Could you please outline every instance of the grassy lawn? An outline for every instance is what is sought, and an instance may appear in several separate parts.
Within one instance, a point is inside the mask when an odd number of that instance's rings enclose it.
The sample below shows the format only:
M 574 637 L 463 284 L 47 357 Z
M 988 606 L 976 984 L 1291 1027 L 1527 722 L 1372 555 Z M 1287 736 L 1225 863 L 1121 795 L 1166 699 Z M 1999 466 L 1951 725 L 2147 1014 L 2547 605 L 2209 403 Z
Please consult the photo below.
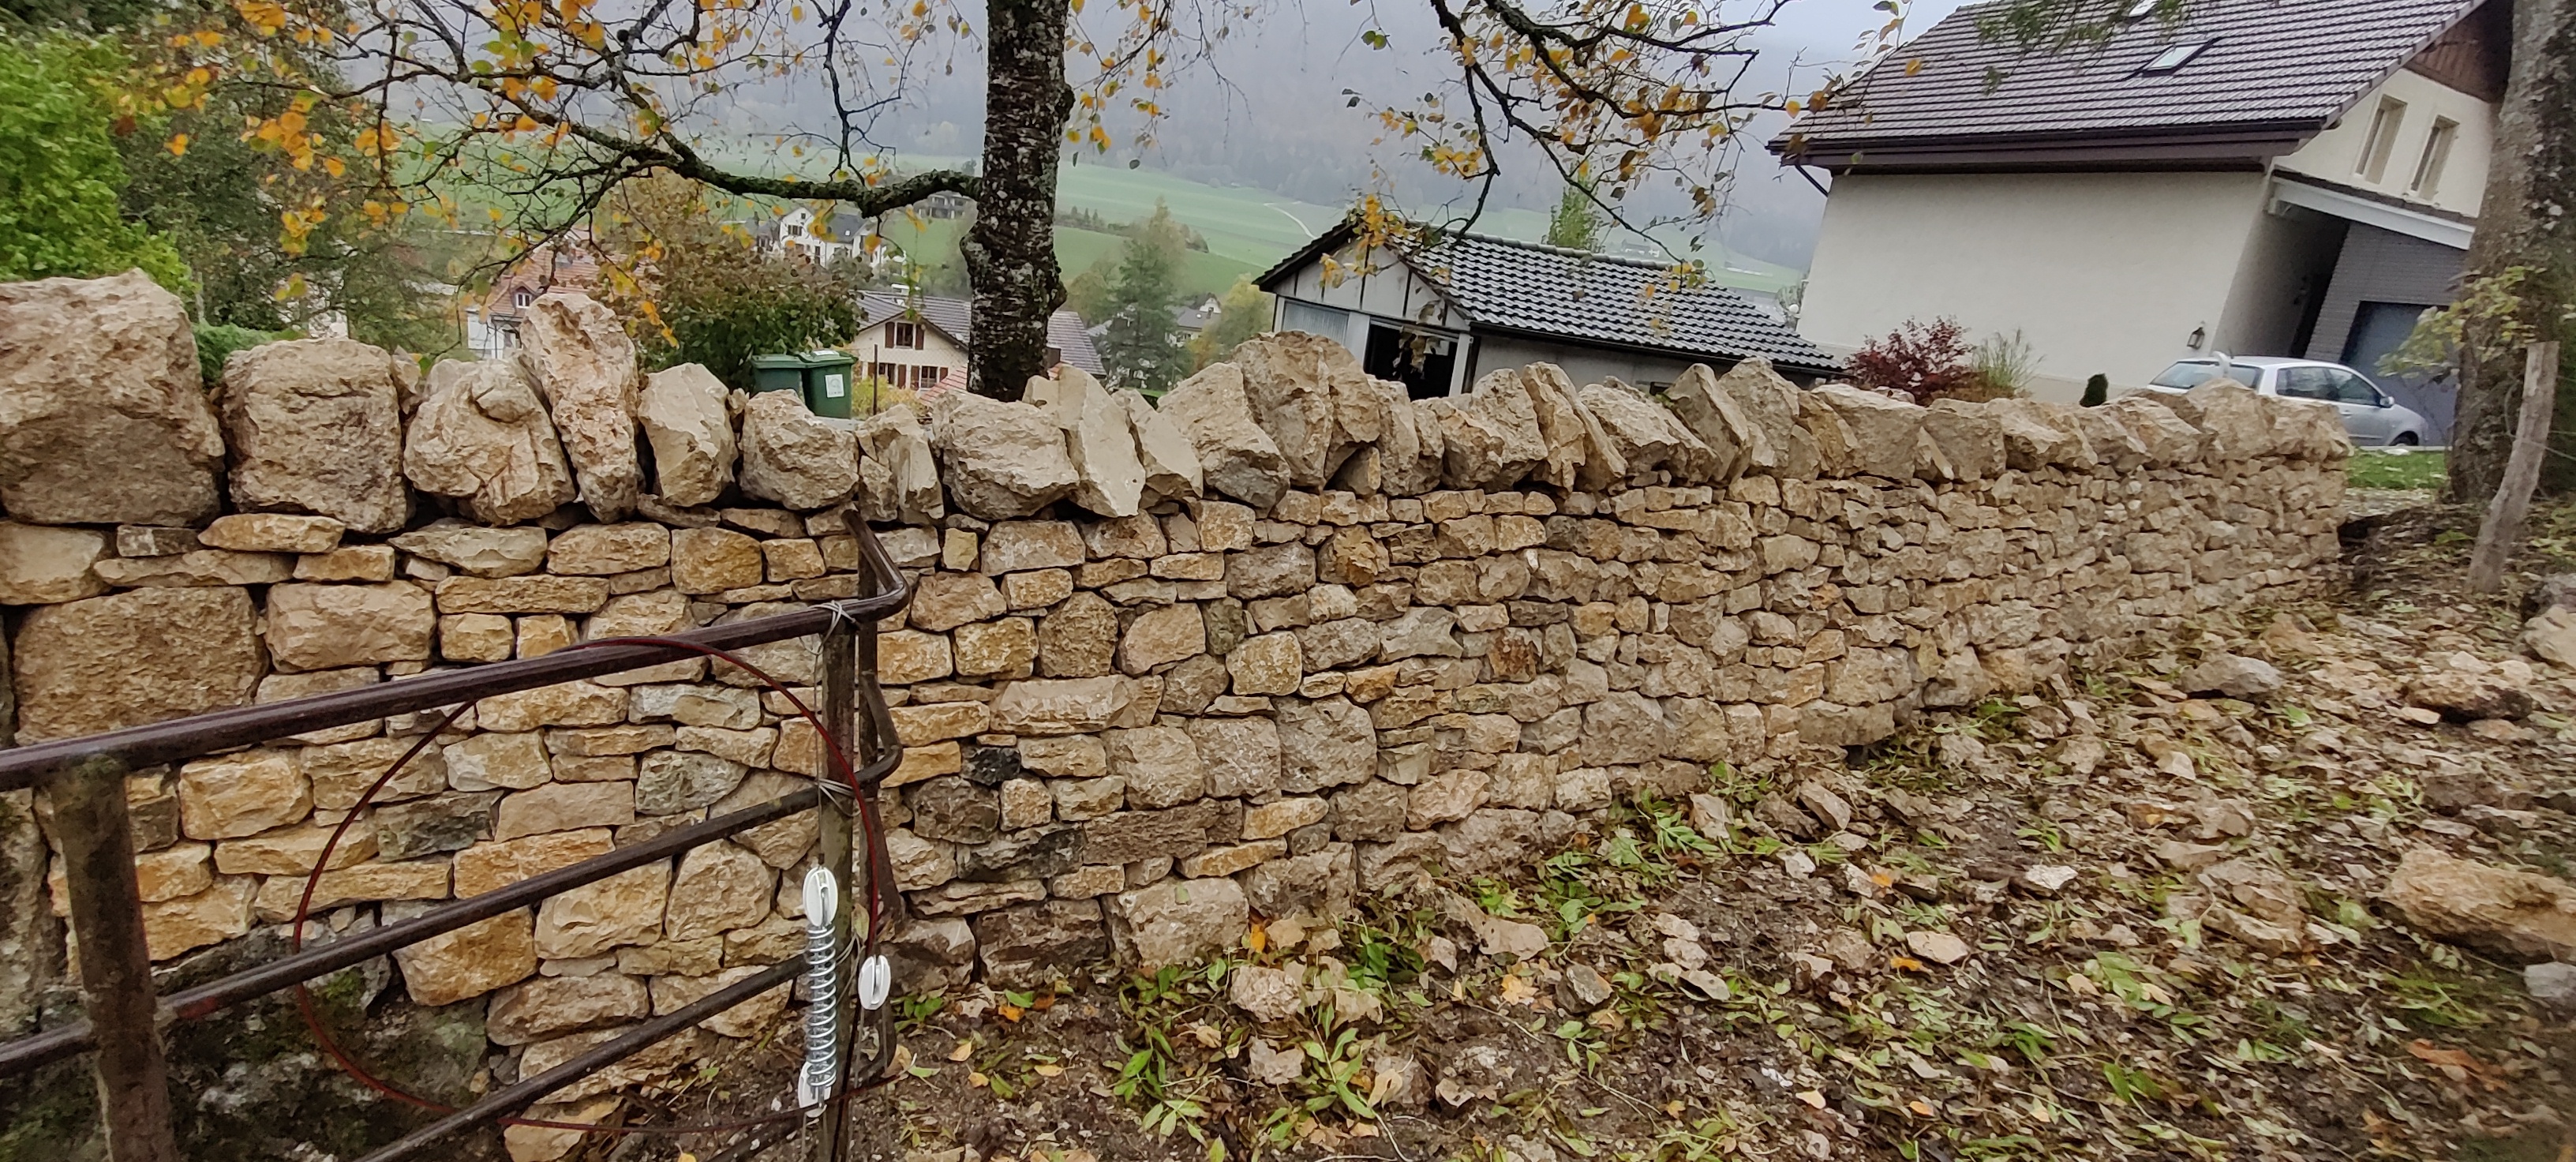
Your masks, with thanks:
M 2390 447 L 2389 449 L 2357 449 L 2349 461 L 2349 484 L 2357 488 L 2423 490 L 2438 489 L 2443 482 L 2446 458 L 2443 451 L 2410 451 Z

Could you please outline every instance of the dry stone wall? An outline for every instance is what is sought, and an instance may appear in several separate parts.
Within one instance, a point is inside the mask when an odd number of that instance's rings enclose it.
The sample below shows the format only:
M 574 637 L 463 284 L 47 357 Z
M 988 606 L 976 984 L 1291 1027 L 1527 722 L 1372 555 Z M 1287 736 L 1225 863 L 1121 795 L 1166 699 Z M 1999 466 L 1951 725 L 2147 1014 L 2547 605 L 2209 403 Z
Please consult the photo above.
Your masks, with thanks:
M 1757 766 L 1885 738 L 1916 710 L 2032 690 L 2076 659 L 2313 583 L 2332 568 L 2346 442 L 2332 412 L 2220 385 L 2082 411 L 2024 401 L 1918 407 L 1839 385 L 1801 392 L 1754 361 L 1720 376 L 1697 367 L 1661 399 L 1538 366 L 1488 375 L 1465 397 L 1415 402 L 1316 336 L 1268 335 L 1154 403 L 1068 371 L 1010 404 L 957 394 L 857 423 L 816 419 L 786 396 L 734 397 L 696 367 L 640 375 L 614 321 L 579 296 L 548 296 L 524 362 L 410 364 L 346 340 L 281 343 L 234 355 L 221 385 L 198 385 L 179 304 L 138 276 L 0 287 L 0 599 L 7 605 L 22 742 L 545 653 L 583 639 L 676 630 L 854 595 L 859 557 L 842 515 L 857 510 L 918 587 L 911 609 L 882 627 L 880 670 L 907 753 L 887 785 L 887 835 L 910 914 L 896 937 L 905 989 L 1031 985 L 1099 959 L 1176 963 L 1232 944 L 1252 917 L 1335 913 L 1426 870 L 1498 874 L 1566 841 L 1621 795 L 1698 790 L 1715 762 Z M 743 671 L 695 660 L 483 701 L 366 808 L 320 878 L 314 907 L 335 927 L 399 918 L 779 794 L 823 770 L 815 734 Z M 487 999 L 492 1040 L 524 1049 L 523 1074 L 795 952 L 810 813 L 474 926 L 399 954 L 402 988 L 427 1006 Z M 288 919 L 330 830 L 434 717 L 413 715 L 308 734 L 131 780 L 152 951 L 169 959 Z M 757 647 L 748 660 L 798 687 L 819 679 L 810 641 Z M 104 367 L 115 370 L 114 418 L 72 414 Z M 785 1002 L 777 996 L 714 1027 L 749 1033 Z

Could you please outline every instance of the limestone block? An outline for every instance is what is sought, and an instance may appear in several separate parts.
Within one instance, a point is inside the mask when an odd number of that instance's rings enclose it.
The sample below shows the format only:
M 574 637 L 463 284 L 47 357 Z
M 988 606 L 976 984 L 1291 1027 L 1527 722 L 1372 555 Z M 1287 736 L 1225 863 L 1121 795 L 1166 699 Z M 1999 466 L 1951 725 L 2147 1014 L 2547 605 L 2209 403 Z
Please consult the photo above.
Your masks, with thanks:
M 984 703 L 969 701 L 897 706 L 889 712 L 898 735 L 908 746 L 974 736 L 993 728 L 995 712 Z
M 733 480 L 737 448 L 724 385 L 704 367 L 695 363 L 675 366 L 646 376 L 636 402 L 635 415 L 653 450 L 658 495 L 669 504 L 692 506 L 713 503 Z
M 179 300 L 136 270 L 110 277 L 86 280 L 57 278 L 0 285 L 0 509 L 26 523 L 190 525 L 214 514 L 217 478 L 226 450 L 201 382 L 192 330 Z
M 1138 676 L 1206 652 L 1207 636 L 1199 605 L 1188 603 L 1178 603 L 1146 611 L 1138 616 L 1118 642 L 1117 667 L 1125 673 Z
M 1843 384 L 1826 384 L 1811 394 L 1832 408 L 1852 435 L 1853 471 L 1901 482 L 1914 476 L 1917 437 L 1924 427 L 1925 408 Z
M 1339 696 L 1318 700 L 1286 699 L 1277 704 L 1277 725 L 1285 765 L 1281 790 L 1291 794 L 1309 794 L 1326 788 L 1361 781 L 1374 774 L 1377 766 L 1377 736 L 1368 712 Z
M 476 705 L 476 717 L 481 728 L 488 731 L 511 732 L 533 730 L 548 726 L 605 726 L 625 721 L 627 714 L 627 691 L 586 681 L 574 681 L 530 690 L 488 697 Z
M 237 513 L 217 518 L 198 534 L 201 543 L 208 547 L 239 552 L 284 553 L 297 554 L 327 552 L 337 547 L 346 525 L 330 517 L 273 513 Z
M 909 630 L 882 633 L 878 640 L 880 681 L 890 685 L 907 685 L 948 677 L 955 671 L 950 642 L 946 636 Z
M 321 913 L 353 903 L 446 899 L 449 894 L 449 867 L 442 858 L 393 863 L 368 862 L 320 874 L 310 894 L 310 913 Z M 267 923 L 291 922 L 306 899 L 303 877 L 279 876 L 262 881 L 253 902 L 254 916 Z
M 697 846 L 681 858 L 678 872 L 670 884 L 663 927 L 667 938 L 675 940 L 696 939 L 755 924 L 767 916 L 777 873 L 754 853 L 727 841 Z
M 1111 773 L 1124 780 L 1127 800 L 1133 806 L 1152 809 L 1176 806 L 1200 798 L 1206 791 L 1206 767 L 1189 733 L 1176 727 L 1156 727 L 1109 731 L 1105 738 Z
M 469 363 L 441 363 L 428 378 L 431 386 L 405 432 L 404 475 L 421 491 L 457 499 L 467 515 L 484 524 L 512 524 L 536 519 L 573 500 L 578 495 L 573 473 L 541 397 L 513 359 Z
M 644 756 L 639 764 L 633 802 L 636 813 L 643 815 L 667 815 L 708 806 L 730 794 L 742 781 L 747 769 L 741 764 L 701 752 L 659 751 Z
M 1207 794 L 1213 797 L 1255 799 L 1278 793 L 1283 779 L 1281 731 L 1279 725 L 1267 717 L 1195 718 L 1185 725 L 1207 769 Z
M 322 582 L 341 581 L 382 582 L 393 580 L 397 553 L 391 545 L 343 546 L 325 553 L 302 556 L 295 562 L 293 576 L 296 580 Z
M 1255 338 L 1236 349 L 1229 360 L 1238 368 L 1250 415 L 1277 448 L 1293 487 L 1322 488 L 1356 446 L 1375 441 L 1383 432 L 1384 403 L 1351 353 L 1332 340 L 1299 332 L 1276 332 Z
M 1126 406 L 1114 398 L 1089 374 L 1067 363 L 1056 367 L 1055 378 L 1042 384 L 1033 380 L 1026 394 L 1031 403 L 1043 400 L 1046 413 L 1065 433 L 1066 451 L 1078 478 L 1070 496 L 1077 505 L 1107 517 L 1128 517 L 1140 512 L 1145 474 Z
M 673 586 L 687 594 L 711 594 L 763 584 L 767 567 L 757 540 L 730 530 L 711 528 L 683 528 L 672 532 L 670 545 Z
M 1547 458 L 1548 447 L 1520 369 L 1502 369 L 1484 375 L 1463 401 L 1434 401 L 1443 433 L 1445 478 L 1451 487 L 1501 489 L 1513 486 Z
M 1269 917 L 1309 916 L 1330 921 L 1348 913 L 1354 905 L 1357 888 L 1355 850 L 1350 843 L 1335 843 L 1313 852 L 1292 858 L 1271 860 L 1251 869 L 1239 877 L 1252 912 Z
M 402 476 L 402 430 L 394 358 L 379 348 L 346 339 L 323 338 L 267 343 L 236 353 L 224 369 L 221 396 L 223 424 L 231 454 L 230 491 L 236 508 L 247 511 L 304 512 L 332 518 L 362 533 L 387 533 L 402 528 L 410 506 Z
M 914 628 L 934 633 L 944 633 L 963 625 L 1002 616 L 1008 612 L 1008 604 L 990 578 L 975 573 L 928 573 L 917 580 L 913 599 L 908 611 L 908 620 Z
M 506 989 L 493 998 L 485 1019 L 489 1040 L 498 1045 L 520 1045 L 555 1036 L 639 1020 L 651 1015 L 651 999 L 644 981 L 618 972 L 602 972 L 587 976 L 540 977 Z
M 444 518 L 425 527 L 393 538 L 391 544 L 407 553 L 456 568 L 476 577 L 499 578 L 534 572 L 544 563 L 549 544 L 545 530 L 535 527 L 483 528 Z
M 945 516 L 945 502 L 935 451 L 915 407 L 900 404 L 859 423 L 857 429 L 862 485 L 860 504 L 865 520 L 926 525 Z
M 1021 740 L 1018 747 L 1023 768 L 1037 773 L 1075 779 L 1093 779 L 1108 775 L 1109 769 L 1105 744 L 1097 735 L 1084 734 L 1058 737 L 1034 737 Z
M 92 566 L 108 556 L 108 536 L 101 531 L 0 521 L 0 605 L 56 604 L 93 596 L 106 591 L 106 583 L 92 573 Z
M 1197 449 L 1181 426 L 1174 419 L 1161 413 L 1141 392 L 1120 389 L 1111 395 L 1126 412 L 1144 474 L 1144 485 L 1148 495 L 1169 500 L 1200 497 L 1205 487 L 1203 467 Z
M 1677 478 L 1697 482 L 1713 479 L 1713 456 L 1707 445 L 1669 411 L 1629 386 L 1613 383 L 1582 387 L 1578 397 L 1585 409 L 1596 419 L 1632 478 L 1668 466 Z M 1587 464 L 1583 482 L 1587 488 L 1605 488 L 1612 480 Z
M 271 587 L 266 608 L 269 651 L 281 667 L 297 670 L 318 670 L 389 662 L 428 661 L 438 620 L 430 593 L 408 581 L 366 585 L 282 584 Z
M 194 895 L 144 904 L 141 908 L 148 956 L 157 961 L 247 934 L 254 919 L 253 901 L 257 883 L 248 877 L 224 877 Z
M 412 1003 L 426 1007 L 442 1006 L 481 996 L 536 975 L 538 954 L 529 911 L 520 909 L 399 948 L 393 953 Z
M 1938 400 L 1925 412 L 1923 428 L 1924 443 L 1935 453 L 1928 462 L 1933 478 L 1951 480 L 1983 480 L 2001 474 L 2008 462 L 2001 426 L 1982 405 L 1952 400 Z
M 598 520 L 614 522 L 633 511 L 641 483 L 634 418 L 639 376 L 633 344 L 612 312 L 581 292 L 556 290 L 542 296 L 526 310 L 520 329 L 519 361 L 543 399 L 578 483 L 580 498 Z
M 250 703 L 264 668 L 248 592 L 235 587 L 136 590 L 35 608 L 26 614 L 13 643 L 20 743 L 79 736 Z
M 931 406 L 931 439 L 951 501 L 962 512 L 986 520 L 1006 520 L 1028 515 L 1071 492 L 1080 479 L 1067 451 L 1065 431 L 1040 409 L 1026 403 L 1005 403 L 960 391 L 939 395 Z
M 451 577 L 436 584 L 437 611 L 446 614 L 475 613 L 513 614 L 588 613 L 598 610 L 609 598 L 607 582 L 597 578 L 534 575 L 494 579 Z
M 1025 676 L 1030 672 L 1037 654 L 1037 641 L 1032 620 L 1020 616 L 996 621 L 959 626 L 953 632 L 955 661 L 958 675 L 969 677 L 994 676 L 1009 677 Z
M 613 833 L 607 826 L 541 834 L 474 844 L 453 856 L 453 893 L 459 899 L 480 895 L 535 876 L 609 853 L 614 849 Z
M 625 945 L 652 944 L 660 939 L 672 871 L 667 863 L 653 863 L 550 897 L 539 909 L 535 929 L 535 952 L 546 959 L 575 959 L 596 956 Z
M 1248 904 L 1241 887 L 1231 879 L 1213 878 L 1165 882 L 1110 897 L 1108 909 L 1113 940 L 1121 959 L 1147 970 L 1167 965 L 1186 965 L 1235 947 L 1249 927 Z
M 759 1039 L 775 1033 L 783 1020 L 793 985 L 784 983 L 706 1019 L 703 1027 L 722 1036 L 743 1039 Z M 670 1013 L 761 971 L 763 966 L 746 965 L 729 968 L 709 977 L 663 976 L 654 978 L 652 985 L 656 1013 Z
M 1241 369 L 1234 363 L 1217 363 L 1199 371 L 1165 394 L 1157 404 L 1157 413 L 1171 421 L 1189 441 L 1201 465 L 1204 488 L 1264 509 L 1273 505 L 1289 485 L 1289 469 L 1275 440 L 1254 420 Z
M 1138 683 L 1121 675 L 1074 679 L 1026 679 L 1009 683 L 991 704 L 994 730 L 1021 735 L 1051 735 L 1093 733 L 1106 729 L 1127 711 L 1138 697 Z
M 1227 655 L 1226 661 L 1232 680 L 1232 692 L 1237 695 L 1296 694 L 1304 676 L 1302 652 L 1296 635 L 1286 630 L 1247 638 Z
M 984 536 L 981 551 L 981 571 L 989 577 L 1035 569 L 1080 567 L 1088 557 L 1083 537 L 1071 521 L 1003 521 L 995 524 Z
M 336 827 L 312 826 L 290 826 L 240 838 L 228 839 L 215 844 L 213 859 L 215 871 L 227 875 L 261 875 L 306 876 L 322 861 L 325 847 L 330 846 Z M 329 868 L 335 871 L 370 859 L 376 853 L 372 825 L 357 822 L 341 833 L 337 846 L 331 846 Z
M 983 913 L 974 919 L 973 926 L 987 984 L 995 988 L 1042 988 L 1107 958 L 1111 949 L 1099 905 L 1092 900 L 1059 900 Z
M 1582 403 L 1568 375 L 1556 365 L 1542 362 L 1526 366 L 1519 380 L 1528 394 L 1545 450 L 1540 462 L 1533 467 L 1532 478 L 1562 488 L 1574 487 L 1580 477 L 1605 483 L 1625 478 L 1629 470 L 1615 443 Z
M 504 841 L 551 833 L 624 826 L 635 821 L 636 813 L 635 783 L 614 781 L 548 784 L 505 796 L 496 811 L 493 838 Z
M 496 788 L 529 789 L 551 781 L 554 774 L 542 736 L 534 732 L 515 733 L 480 733 L 441 748 L 451 786 L 460 791 L 480 791 Z
M 578 525 L 563 532 L 546 545 L 545 564 L 548 571 L 558 574 L 606 576 L 662 567 L 671 561 L 672 530 L 651 521 L 622 523 Z
M 92 566 L 97 576 L 111 586 L 123 588 L 206 587 L 270 584 L 287 580 L 292 574 L 293 558 L 282 555 L 203 549 L 173 557 L 101 559 Z
M 745 494 L 801 511 L 813 511 L 839 504 L 857 493 L 860 484 L 857 439 L 853 428 L 814 415 L 795 392 L 763 392 L 751 395 L 742 415 L 740 487 Z

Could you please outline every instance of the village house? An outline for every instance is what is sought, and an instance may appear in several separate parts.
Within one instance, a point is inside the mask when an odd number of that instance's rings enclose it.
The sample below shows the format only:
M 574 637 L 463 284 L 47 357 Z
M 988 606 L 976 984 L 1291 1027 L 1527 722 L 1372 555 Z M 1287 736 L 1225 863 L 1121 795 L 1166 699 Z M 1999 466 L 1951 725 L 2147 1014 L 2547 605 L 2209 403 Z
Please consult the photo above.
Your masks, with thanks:
M 1579 384 L 1615 378 L 1650 390 L 1670 385 L 1693 363 L 1724 370 L 1757 355 L 1796 381 L 1837 375 L 1838 360 L 1733 288 L 1677 278 L 1675 265 L 1471 234 L 1443 236 L 1432 242 L 1364 246 L 1355 222 L 1345 221 L 1279 262 L 1258 278 L 1260 288 L 1276 296 L 1275 328 L 1326 335 L 1360 355 L 1370 375 L 1404 383 L 1414 398 L 1463 394 L 1486 371 L 1548 361 L 1561 367 Z
M 864 383 L 927 395 L 963 386 L 971 338 L 972 304 L 963 298 L 873 290 L 862 294 L 860 304 L 866 323 L 859 335 L 844 347 L 857 359 L 857 370 Z M 1099 356 L 1078 315 L 1068 309 L 1058 309 L 1049 319 L 1048 365 L 1067 364 L 1098 376 L 1106 374 Z
M 2425 309 L 2449 302 L 2476 219 L 2507 62 L 2510 0 L 2206 0 L 2169 19 L 2154 0 L 2138 0 L 2101 44 L 2059 49 L 1985 35 L 1979 23 L 1996 5 L 1965 6 L 1878 63 L 1832 102 L 1805 113 L 1769 144 L 1786 162 L 1831 174 L 1830 194 L 1801 309 L 1799 329 L 1823 348 L 1846 353 L 1908 321 L 1952 317 L 1973 335 L 2020 333 L 2041 359 L 2036 394 L 2070 401 L 2094 372 L 2123 387 L 2143 384 L 2177 358 L 2209 354 L 2298 356 L 2342 362 L 2374 374 Z

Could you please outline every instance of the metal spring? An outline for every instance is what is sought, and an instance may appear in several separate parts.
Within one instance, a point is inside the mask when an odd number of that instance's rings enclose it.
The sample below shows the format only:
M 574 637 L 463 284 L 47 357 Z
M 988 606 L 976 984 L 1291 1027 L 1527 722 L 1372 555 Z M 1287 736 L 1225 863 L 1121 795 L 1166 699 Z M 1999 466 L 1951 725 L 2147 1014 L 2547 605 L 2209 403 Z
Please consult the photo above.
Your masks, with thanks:
M 822 1103 L 831 1097 L 839 1069 L 838 968 L 841 950 L 834 938 L 833 923 L 837 906 L 837 880 L 828 868 L 817 866 L 808 871 L 802 886 L 806 926 L 807 981 L 810 995 L 806 1016 L 805 1061 L 798 1078 L 798 1103 L 811 1114 L 820 1114 Z

